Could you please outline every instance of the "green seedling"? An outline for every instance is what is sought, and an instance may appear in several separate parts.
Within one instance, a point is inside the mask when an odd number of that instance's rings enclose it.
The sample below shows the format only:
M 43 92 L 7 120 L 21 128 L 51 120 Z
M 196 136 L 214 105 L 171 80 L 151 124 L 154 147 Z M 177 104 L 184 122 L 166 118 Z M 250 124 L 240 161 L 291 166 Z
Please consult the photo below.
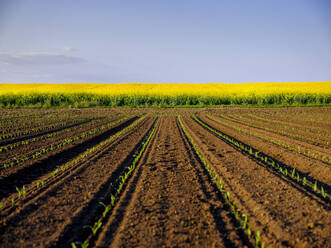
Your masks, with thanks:
M 239 220 L 240 218 L 240 213 L 237 211 L 235 211 L 233 212 L 236 220 Z
M 255 244 L 257 248 L 260 241 L 260 233 L 261 232 L 257 231 L 255 239 Z
M 111 206 L 114 206 L 117 199 L 114 195 L 111 194 Z
M 307 181 L 306 177 L 303 177 L 303 185 L 305 186 L 307 183 Z
M 247 223 L 247 217 L 244 213 L 242 216 L 244 218 L 241 223 L 242 223 L 243 230 L 244 229 L 246 229 Z
M 295 176 L 295 167 L 292 172 L 291 176 L 294 180 Z
M 101 226 L 102 224 L 101 220 L 97 220 L 99 221 L 95 222 L 93 226 L 87 225 L 89 226 L 84 226 L 84 228 L 90 228 L 94 236 L 96 234 L 98 230 Z
M 231 202 L 230 195 L 230 194 L 231 193 L 227 192 L 225 193 L 228 201 Z
M 250 238 L 252 232 L 251 231 L 250 227 L 247 227 L 247 233 Z
M 288 175 L 288 173 L 287 169 L 285 169 L 283 174 L 286 176 Z
M 55 177 L 58 172 L 58 169 L 57 169 L 50 174 L 54 177 Z
M 25 187 L 24 185 L 21 191 L 17 186 L 16 189 L 19 195 L 18 198 L 21 198 L 22 195 L 24 197 L 26 193 Z
M 82 248 L 88 248 L 89 244 L 88 241 L 83 242 L 85 243 L 79 242 L 72 242 L 71 244 L 72 248 L 79 248 L 75 245 L 80 245 L 81 247 Z
M 313 189 L 316 193 L 317 189 L 317 181 L 315 181 L 313 188 Z
M 111 207 L 112 206 L 107 205 L 102 202 L 99 202 L 100 205 L 104 206 L 105 209 L 103 213 L 103 217 L 105 217 L 108 212 L 110 211 Z
M 324 190 L 323 186 L 321 186 L 321 196 L 322 194 L 323 198 L 326 198 L 326 194 Z

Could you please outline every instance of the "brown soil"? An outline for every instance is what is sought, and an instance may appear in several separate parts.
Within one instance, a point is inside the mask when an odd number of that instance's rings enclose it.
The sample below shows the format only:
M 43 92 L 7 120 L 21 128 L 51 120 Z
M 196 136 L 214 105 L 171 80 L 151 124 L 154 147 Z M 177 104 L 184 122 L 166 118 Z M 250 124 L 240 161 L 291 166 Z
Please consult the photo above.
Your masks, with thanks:
M 239 132 L 210 119 L 204 116 L 200 116 L 202 120 L 218 130 L 222 131 L 227 134 L 251 146 L 288 165 L 301 171 L 307 175 L 312 177 L 326 184 L 331 185 L 331 167 L 325 163 L 321 161 L 301 155 L 293 151 L 290 151 L 274 144 L 260 139 L 257 137 Z M 250 128 L 244 127 L 253 132 L 257 132 L 271 138 L 274 138 L 278 140 L 286 140 L 289 144 L 293 145 L 294 142 L 289 139 L 276 134 Z M 304 147 L 308 145 L 305 143 L 299 143 L 299 141 L 295 141 L 295 144 L 303 144 Z M 239 127 L 243 127 L 243 125 L 237 124 L 233 122 L 230 124 L 234 124 Z M 225 119 L 220 120 L 225 123 L 231 123 Z M 326 150 L 328 155 L 331 151 Z
M 94 124 L 90 124 L 93 119 L 83 121 L 78 123 L 72 124 L 67 125 L 58 129 L 47 131 L 45 134 L 44 132 L 37 134 L 32 137 L 22 137 L 21 140 L 25 140 L 29 141 L 31 138 L 38 137 L 39 141 L 37 142 L 32 142 L 27 145 L 19 146 L 16 148 L 0 153 L 0 162 L 2 163 L 10 159 L 16 157 L 21 155 L 19 154 L 29 154 L 35 151 L 39 151 L 41 147 L 45 147 L 52 144 L 56 144 L 61 141 L 65 139 L 70 137 L 74 137 L 79 134 L 96 128 L 109 123 L 116 120 L 120 119 L 120 117 L 116 117 L 104 120 L 100 122 Z M 58 135 L 48 138 L 47 135 L 56 132 L 72 128 L 76 128 L 77 127 L 79 128 L 72 130 L 74 131 L 61 133 Z
M 119 206 L 107 224 L 95 247 L 200 247 L 242 247 L 244 243 L 235 228 L 215 188 L 211 184 L 200 162 L 196 159 L 183 134 L 178 127 L 175 117 L 163 117 L 161 121 L 158 131 L 139 167 L 130 186 L 123 196 Z
M 1 234 L 1 239 L 5 241 L 1 245 L 1 247 L 46 247 L 57 244 L 57 242 L 62 243 L 61 236 L 65 235 L 75 239 L 74 230 L 76 230 L 76 239 L 83 226 L 92 222 L 94 209 L 101 206 L 97 203 L 107 197 L 106 193 L 114 176 L 113 174 L 123 166 L 123 162 L 145 133 L 148 128 L 152 123 L 151 119 L 142 125 L 137 127 L 127 135 L 111 144 L 101 153 L 89 160 L 77 170 L 55 184 L 43 191 L 36 197 L 32 200 L 26 203 L 20 210 L 1 220 L 2 227 Z M 56 247 L 70 247 L 70 239 L 64 244 L 59 245 Z M 69 225 L 72 228 L 68 234 L 66 229 Z M 81 221 L 77 223 L 75 219 L 80 219 Z
M 241 115 L 232 114 L 227 112 L 226 116 L 231 118 L 234 121 L 247 126 L 255 126 L 259 129 L 263 130 L 268 129 L 269 132 L 280 134 L 282 136 L 288 137 L 295 140 L 299 140 L 318 146 L 330 148 L 331 146 L 331 138 L 326 136 L 325 134 L 317 133 L 312 130 L 304 128 L 302 129 L 298 126 L 289 126 L 288 123 L 284 123 L 280 122 L 275 119 L 271 120 L 271 122 L 269 118 L 264 119 L 252 118 L 252 116 L 245 117 Z
M 231 147 L 190 119 L 186 118 L 185 123 L 189 128 L 191 134 L 207 158 L 213 166 L 227 186 L 242 211 L 248 214 L 250 222 L 255 230 L 261 230 L 267 238 L 264 243 L 269 247 L 293 246 L 302 247 L 311 247 L 316 244 L 319 247 L 324 247 L 331 242 L 329 234 L 331 230 L 331 220 L 330 209 L 323 204 L 308 193 L 299 189 L 285 179 L 281 178 L 261 165 Z M 318 227 L 312 232 L 309 227 L 310 225 Z M 309 219 L 304 217 L 309 214 Z
M 40 157 L 36 159 L 32 159 L 21 165 L 0 171 L 0 198 L 4 198 L 17 191 L 16 186 L 20 189 L 26 184 L 34 181 L 46 173 L 51 172 L 61 165 L 73 159 L 83 152 L 89 149 L 130 124 L 139 117 L 134 117 L 125 121 L 110 128 L 104 130 L 91 136 L 86 139 L 82 139 L 72 143 L 65 147 L 61 149 L 57 149 L 51 152 L 47 153 Z
M 328 108 L 307 108 L 269 109 L 224 108 L 220 109 L 124 109 L 20 110 L 0 110 L 2 120 L 20 120 L 16 115 L 25 116 L 27 123 L 37 123 L 38 118 L 28 118 L 35 116 L 43 116 L 45 121 L 55 115 L 88 116 L 92 118 L 106 118 L 110 116 L 137 116 L 92 136 L 19 166 L 0 172 L 0 201 L 3 205 L 0 211 L 0 247 L 71 247 L 71 242 L 82 241 L 89 237 L 89 247 L 255 247 L 253 242 L 234 217 L 225 200 L 224 196 L 216 187 L 178 122 L 177 115 L 181 115 L 184 126 L 208 163 L 215 171 L 241 212 L 248 216 L 248 223 L 254 232 L 260 231 L 262 241 L 266 247 L 331 247 L 331 205 L 299 185 L 273 171 L 263 164 L 240 152 L 207 130 L 190 117 L 194 114 L 212 126 L 319 180 L 326 184 L 331 185 L 330 167 L 325 164 L 236 131 L 206 118 L 206 114 L 216 115 L 228 111 L 234 111 L 244 115 L 255 111 L 259 115 L 268 115 L 285 121 L 287 114 L 308 121 L 315 117 L 320 128 L 328 127 Z M 88 227 L 101 217 L 104 209 L 100 202 L 107 203 L 116 190 L 117 180 L 133 162 L 156 123 L 156 129 L 133 172 L 124 185 L 124 189 L 114 207 L 103 219 L 101 228 L 93 235 Z M 74 166 L 60 171 L 56 176 L 51 174 L 54 170 L 75 159 L 86 151 L 95 147 L 133 123 L 139 123 L 106 145 L 100 150 L 94 151 Z M 16 149 L 16 155 L 22 155 L 73 134 L 74 132 Z M 23 185 L 27 190 L 26 196 L 17 199 L 16 187 L 22 189 Z M 292 144 L 301 141 L 273 133 L 273 137 L 285 139 Z M 37 189 L 36 183 L 42 180 L 48 182 Z M 138 115 L 149 114 L 139 122 Z M 330 155 L 330 149 L 318 147 Z M 250 128 L 258 133 L 262 130 Z M 11 204 L 13 196 L 17 200 Z M 87 123 L 85 128 L 92 128 Z

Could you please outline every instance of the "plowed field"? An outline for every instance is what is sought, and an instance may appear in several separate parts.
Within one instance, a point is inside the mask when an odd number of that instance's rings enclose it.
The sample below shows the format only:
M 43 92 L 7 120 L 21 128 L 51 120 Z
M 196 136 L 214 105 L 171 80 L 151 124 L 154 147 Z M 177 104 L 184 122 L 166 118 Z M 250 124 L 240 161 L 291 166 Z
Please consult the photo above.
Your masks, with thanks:
M 0 247 L 260 247 L 331 247 L 331 108 L 325 107 L 306 108 L 229 108 L 207 109 L 68 109 L 34 110 L 0 110 Z

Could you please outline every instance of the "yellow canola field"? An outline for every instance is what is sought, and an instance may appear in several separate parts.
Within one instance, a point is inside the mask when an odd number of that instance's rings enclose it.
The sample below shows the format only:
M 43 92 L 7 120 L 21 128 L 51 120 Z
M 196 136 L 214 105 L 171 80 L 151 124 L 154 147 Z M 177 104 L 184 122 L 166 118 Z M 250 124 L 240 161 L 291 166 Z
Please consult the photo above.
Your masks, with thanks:
M 246 96 L 254 94 L 256 96 L 263 96 L 273 94 L 319 94 L 317 95 L 331 94 L 331 81 L 327 82 L 278 83 L 261 83 L 219 84 L 208 83 L 204 84 L 162 84 L 132 83 L 110 84 L 0 84 L 0 95 L 13 94 L 20 94 L 66 93 L 70 94 L 75 93 L 82 93 L 106 95 L 123 95 L 168 96 L 188 95 L 195 96 Z

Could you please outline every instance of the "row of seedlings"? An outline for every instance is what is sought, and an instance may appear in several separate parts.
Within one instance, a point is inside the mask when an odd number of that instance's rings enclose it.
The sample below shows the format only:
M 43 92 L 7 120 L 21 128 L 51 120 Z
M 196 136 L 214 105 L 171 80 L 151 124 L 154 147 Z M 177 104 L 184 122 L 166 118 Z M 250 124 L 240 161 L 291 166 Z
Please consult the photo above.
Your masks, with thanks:
M 253 136 L 276 145 L 290 151 L 292 151 L 309 158 L 315 159 L 328 165 L 331 165 L 331 157 L 327 156 L 328 155 L 317 153 L 319 152 L 314 152 L 308 149 L 301 146 L 293 146 L 288 143 L 285 142 L 274 138 L 270 138 L 261 134 L 254 132 L 252 132 L 246 129 L 238 127 L 234 125 L 231 125 L 227 123 L 221 122 L 218 120 L 214 118 L 209 115 L 206 117 L 225 126 L 240 132 L 248 135 Z
M 222 139 L 222 140 L 248 155 L 252 158 L 257 160 L 275 171 L 279 174 L 302 186 L 307 190 L 317 196 L 325 202 L 330 203 L 331 201 L 331 197 L 330 193 L 326 191 L 325 187 L 329 190 L 330 186 L 323 183 L 318 180 L 311 177 L 305 176 L 304 173 L 277 160 L 253 147 L 242 142 L 218 130 L 203 122 L 195 116 L 192 116 L 194 120 L 209 131 Z
M 90 231 L 86 238 L 82 241 L 77 241 L 71 243 L 72 248 L 76 248 L 80 247 L 85 248 L 89 247 L 92 243 L 97 237 L 100 229 L 105 223 L 112 211 L 119 199 L 126 185 L 128 180 L 132 175 L 137 165 L 152 137 L 156 129 L 159 122 L 158 118 L 154 123 L 152 127 L 147 134 L 146 138 L 143 142 L 141 147 L 133 156 L 133 160 L 131 164 L 125 168 L 120 176 L 116 179 L 114 183 L 112 183 L 114 193 L 110 195 L 108 199 L 104 202 L 99 202 L 104 208 L 102 215 L 98 217 L 96 221 L 90 225 L 86 226 Z
M 17 194 L 13 196 L 5 202 L 6 201 L 0 202 L 0 210 L 2 210 L 2 216 L 4 213 L 4 211 L 9 211 L 15 204 L 19 203 L 20 200 L 24 200 L 34 193 L 35 194 L 42 189 L 44 189 L 48 186 L 53 184 L 62 178 L 67 175 L 73 170 L 82 165 L 88 159 L 95 156 L 105 148 L 111 143 L 118 139 L 121 135 L 125 134 L 135 127 L 144 120 L 146 119 L 146 116 L 143 116 L 133 123 L 127 127 L 116 133 L 92 148 L 88 149 L 84 152 L 79 155 L 74 159 L 62 165 L 51 172 L 49 177 L 43 180 L 38 180 L 33 184 L 29 186 L 25 185 L 20 189 L 16 186 Z
M 288 132 L 289 131 L 279 130 L 274 128 L 270 128 L 265 125 L 266 121 L 257 121 L 253 122 L 251 119 L 240 117 L 241 118 L 245 120 L 240 120 L 221 114 L 220 116 L 223 118 L 228 120 L 234 122 L 250 127 L 252 127 L 264 130 L 268 132 L 279 134 L 285 136 L 296 139 L 306 142 L 319 145 L 328 146 L 330 145 L 330 142 L 322 139 L 300 134 Z M 297 128 L 293 130 L 297 131 Z M 256 122 L 261 124 L 256 124 Z M 283 125 L 281 127 L 284 129 Z
M 212 179 L 212 181 L 217 187 L 220 192 L 223 196 L 227 205 L 231 209 L 231 213 L 238 222 L 241 228 L 247 235 L 248 239 L 252 241 L 255 247 L 259 247 L 263 248 L 264 244 L 261 241 L 261 235 L 260 231 L 253 231 L 248 224 L 248 219 L 246 214 L 242 213 L 232 199 L 229 192 L 225 190 L 223 182 L 219 176 L 209 164 L 200 151 L 198 147 L 187 131 L 182 121 L 180 116 L 178 116 L 178 120 L 181 127 L 191 146 L 201 161 L 209 175 Z
M 56 144 L 52 144 L 45 147 L 37 151 L 19 158 L 16 158 L 3 162 L 2 165 L 0 169 L 6 169 L 15 166 L 21 165 L 27 161 L 38 158 L 39 157 L 52 151 L 61 149 L 66 146 L 70 144 L 79 140 L 84 139 L 88 137 L 96 134 L 106 129 L 108 129 L 118 124 L 127 120 L 128 119 L 132 118 L 132 116 L 128 116 L 116 121 L 114 121 L 96 128 L 89 131 L 87 131 L 73 137 L 66 138 L 60 142 Z
M 15 133 L 11 133 L 0 135 L 0 141 L 4 141 L 9 139 L 14 138 L 25 136 L 27 135 L 36 134 L 40 132 L 49 130 L 61 128 L 71 124 L 73 124 L 90 120 L 90 118 L 85 118 L 77 120 L 72 120 L 69 122 L 65 122 L 61 121 L 47 126 L 38 127 L 36 128 L 30 129 L 20 132 Z
M 4 125 L 5 126 L 0 126 L 0 134 L 4 135 L 4 134 L 17 132 L 17 131 L 29 129 L 35 129 L 40 127 L 40 126 L 44 127 L 46 122 L 48 124 L 47 125 L 66 122 L 72 122 L 72 120 L 76 120 L 76 121 L 80 119 L 92 119 L 91 117 L 87 117 L 83 118 L 79 115 L 72 116 L 66 115 L 63 116 L 55 115 L 51 117 L 44 117 L 35 121 L 27 120 L 29 121 L 20 122 L 16 119 L 13 123 L 9 122 Z
M 70 125 L 70 126 L 65 128 L 65 129 L 44 135 L 25 140 L 24 140 L 14 143 L 6 145 L 0 147 L 0 152 L 4 152 L 9 151 L 21 146 L 27 145 L 32 143 L 61 135 L 67 133 L 79 130 L 83 130 L 87 126 L 91 126 L 99 123 L 104 122 L 107 120 L 113 119 L 113 117 L 109 117 L 109 118 L 102 119 L 98 119 L 90 121 L 89 120 L 83 121 L 74 126 Z

